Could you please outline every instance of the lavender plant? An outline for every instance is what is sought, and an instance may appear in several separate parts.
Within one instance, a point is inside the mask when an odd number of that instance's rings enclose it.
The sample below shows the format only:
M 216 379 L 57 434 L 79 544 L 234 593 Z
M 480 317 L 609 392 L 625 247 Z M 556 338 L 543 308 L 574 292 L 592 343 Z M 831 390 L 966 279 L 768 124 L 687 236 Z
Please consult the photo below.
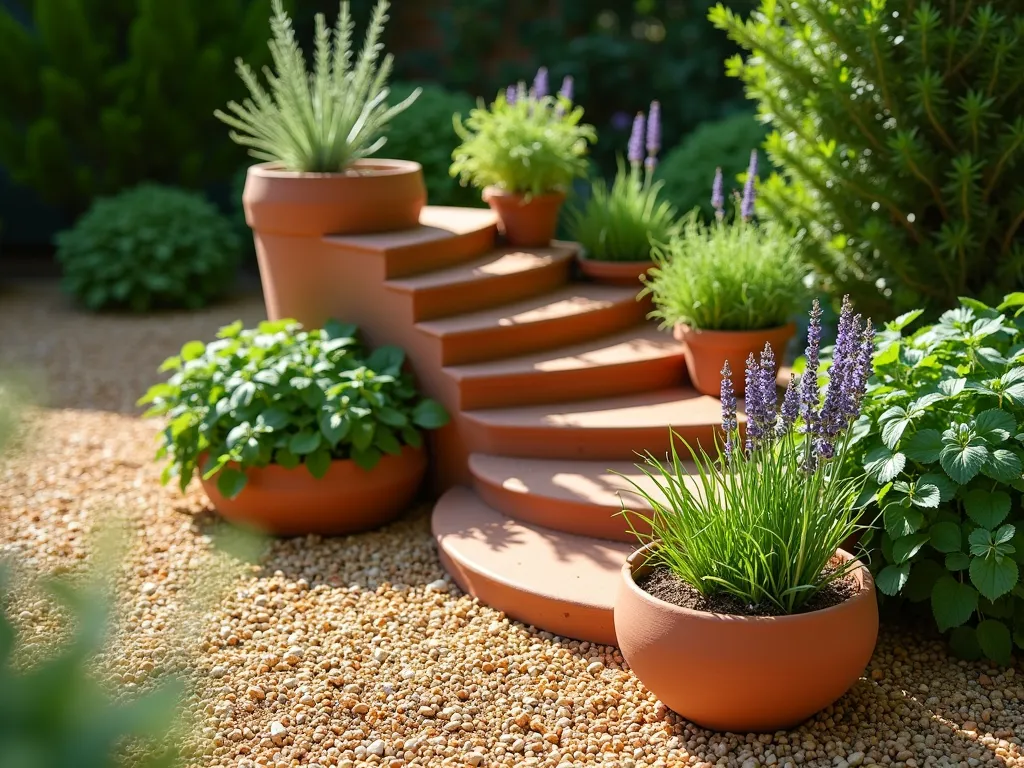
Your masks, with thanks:
M 591 195 L 585 204 L 570 211 L 569 228 L 571 237 L 582 245 L 588 258 L 604 261 L 650 261 L 652 249 L 656 244 L 666 244 L 680 232 L 677 209 L 668 202 L 658 198 L 664 182 L 653 180 L 660 144 L 660 107 L 657 101 L 651 103 L 648 119 L 641 112 L 636 115 L 628 145 L 627 162 L 619 161 L 617 174 L 610 188 L 602 178 L 594 182 Z
M 451 176 L 458 177 L 464 186 L 471 184 L 479 188 L 494 186 L 506 192 L 530 196 L 567 191 L 574 179 L 585 177 L 588 169 L 588 147 L 597 139 L 594 127 L 582 122 L 583 108 L 572 103 L 572 80 L 567 78 L 556 96 L 548 95 L 548 74 L 542 67 L 529 90 L 523 82 L 510 86 L 488 106 L 481 101 L 465 120 L 458 114 L 452 119 L 455 129 L 462 142 L 452 153 Z
M 727 594 L 754 606 L 770 607 L 784 614 L 800 613 L 815 594 L 850 572 L 855 562 L 834 557 L 844 540 L 862 528 L 857 501 L 865 481 L 863 476 L 851 476 L 843 467 L 870 374 L 874 342 L 872 325 L 853 313 L 852 304 L 845 300 L 835 350 L 824 388 L 818 386 L 818 364 L 810 365 L 801 377 L 792 377 L 779 407 L 771 346 L 746 361 L 746 429 L 741 429 L 730 368 L 724 367 L 721 392 L 722 412 L 721 453 L 717 457 L 683 443 L 694 458 L 695 474 L 686 469 L 674 442 L 666 463 L 647 453 L 641 470 L 657 489 L 631 481 L 637 495 L 649 504 L 651 513 L 633 510 L 628 514 L 651 525 L 651 535 L 635 533 L 641 541 L 658 541 L 650 556 L 702 595 Z M 807 359 L 818 361 L 820 345 L 820 309 L 815 302 L 808 335 Z
M 804 281 L 807 270 L 799 256 L 793 238 L 774 222 L 755 223 L 753 219 L 756 191 L 753 181 L 757 172 L 757 154 L 752 152 L 743 194 L 738 200 L 734 221 L 726 221 L 724 184 L 721 169 L 716 172 L 711 198 L 717 220 L 709 224 L 702 220 L 697 208 L 683 218 L 677 236 L 667 243 L 651 249 L 657 266 L 651 270 L 642 295 L 652 294 L 656 306 L 651 316 L 661 319 L 665 326 L 684 324 L 700 330 L 754 330 L 781 326 L 789 321 L 806 296 Z

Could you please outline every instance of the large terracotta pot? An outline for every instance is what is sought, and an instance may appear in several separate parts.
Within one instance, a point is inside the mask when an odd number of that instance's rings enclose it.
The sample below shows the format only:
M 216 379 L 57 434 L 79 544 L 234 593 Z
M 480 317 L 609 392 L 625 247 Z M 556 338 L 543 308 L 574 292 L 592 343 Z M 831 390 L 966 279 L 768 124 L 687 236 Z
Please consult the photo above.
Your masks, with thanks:
M 290 469 L 275 465 L 247 470 L 247 486 L 232 500 L 219 494 L 215 477 L 201 482 L 215 510 L 230 521 L 276 535 L 303 535 L 307 534 L 338 535 L 373 528 L 388 522 L 403 512 L 413 500 L 425 473 L 427 462 L 424 450 L 405 446 L 400 456 L 385 455 L 371 471 L 365 471 L 350 460 L 334 460 L 324 478 L 315 479 L 303 465 Z
M 597 282 L 605 284 L 624 286 L 637 286 L 639 291 L 642 278 L 655 265 L 653 261 L 605 261 L 586 258 L 583 254 L 579 254 L 577 260 L 584 275 Z
M 560 210 L 565 200 L 565 194 L 560 192 L 537 195 L 527 198 L 523 195 L 506 192 L 496 187 L 488 187 L 483 190 L 482 197 L 499 217 L 499 230 L 503 233 L 509 245 L 521 247 L 546 247 L 555 236 Z
M 402 160 L 368 159 L 356 161 L 347 173 L 301 173 L 282 170 L 273 163 L 257 164 L 249 168 L 243 193 L 243 204 L 247 223 L 257 234 L 292 235 L 365 234 L 407 229 L 418 226 L 420 213 L 426 202 L 426 191 L 420 164 Z
M 656 541 L 633 553 L 623 567 L 614 612 L 615 633 L 623 656 L 642 683 L 668 707 L 703 728 L 740 733 L 770 732 L 795 726 L 840 698 L 861 676 L 873 653 L 878 633 L 878 611 L 872 576 L 861 563 L 853 572 L 860 590 L 842 604 L 821 610 L 783 617 L 751 617 L 705 613 L 679 607 L 656 598 L 638 587 L 635 580 L 646 573 L 648 556 Z M 841 550 L 837 553 L 848 561 L 852 556 Z
M 794 323 L 779 327 L 747 331 L 727 331 L 697 330 L 683 324 L 677 324 L 673 330 L 673 336 L 684 344 L 684 355 L 691 382 L 698 391 L 706 395 L 719 396 L 721 389 L 721 372 L 727 360 L 730 365 L 734 390 L 740 396 L 745 390 L 745 365 L 750 353 L 759 356 L 766 343 L 770 344 L 776 361 L 776 376 L 788 342 L 795 334 L 796 327 Z

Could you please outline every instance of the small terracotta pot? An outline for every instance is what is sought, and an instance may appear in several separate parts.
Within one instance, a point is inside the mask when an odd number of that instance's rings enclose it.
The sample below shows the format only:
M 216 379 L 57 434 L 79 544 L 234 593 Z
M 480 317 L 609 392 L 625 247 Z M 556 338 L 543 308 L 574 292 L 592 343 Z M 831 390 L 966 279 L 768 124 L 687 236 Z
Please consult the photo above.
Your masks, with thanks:
M 376 233 L 418 227 L 420 213 L 427 200 L 421 165 L 412 161 L 373 159 L 357 160 L 346 173 L 301 173 L 282 170 L 273 163 L 257 164 L 249 168 L 243 195 L 243 205 L 248 225 L 260 235 L 327 235 Z
M 495 187 L 486 187 L 482 193 L 482 197 L 497 215 L 499 228 L 510 245 L 521 247 L 546 247 L 554 237 L 557 227 L 559 213 L 565 199 L 565 194 L 558 192 L 532 196 L 528 200 L 524 195 L 509 193 Z
M 638 679 L 670 709 L 704 728 L 738 733 L 770 732 L 795 726 L 840 698 L 861 676 L 873 653 L 878 633 L 878 612 L 872 576 L 860 562 L 852 572 L 860 588 L 856 594 L 839 605 L 812 612 L 780 617 L 751 617 L 705 613 L 679 607 L 655 598 L 635 584 L 649 567 L 645 564 L 654 542 L 633 553 L 622 568 L 619 591 L 614 607 L 615 634 L 622 653 Z M 849 561 L 853 557 L 840 549 L 837 554 Z
M 613 285 L 626 286 L 640 286 L 642 277 L 655 265 L 653 261 L 606 261 L 590 259 L 579 253 L 577 260 L 583 273 L 588 277 L 596 282 Z
M 740 396 L 745 391 L 745 363 L 750 354 L 759 356 L 766 343 L 770 344 L 776 360 L 776 376 L 789 340 L 795 335 L 795 322 L 781 327 L 748 331 L 730 331 L 696 330 L 684 324 L 677 324 L 673 330 L 673 337 L 684 343 L 684 355 L 691 382 L 698 391 L 706 395 L 719 396 L 721 389 L 721 372 L 727 360 L 730 365 L 734 390 Z
M 304 465 L 288 470 L 276 464 L 247 470 L 248 483 L 234 499 L 224 498 L 217 489 L 216 477 L 202 481 L 203 488 L 217 512 L 230 521 L 271 534 L 287 536 L 312 534 L 337 535 L 378 527 L 400 515 L 413 500 L 425 473 L 427 462 L 424 450 L 405 446 L 400 456 L 386 454 L 372 470 L 366 471 L 350 460 L 333 461 L 324 478 L 315 479 Z

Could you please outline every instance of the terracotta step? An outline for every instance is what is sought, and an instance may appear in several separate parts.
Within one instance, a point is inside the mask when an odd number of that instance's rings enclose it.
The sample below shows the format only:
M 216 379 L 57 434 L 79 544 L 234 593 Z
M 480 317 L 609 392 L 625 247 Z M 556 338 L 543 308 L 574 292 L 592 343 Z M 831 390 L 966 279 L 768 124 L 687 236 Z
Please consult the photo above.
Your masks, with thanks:
M 567 534 L 512 520 L 487 505 L 471 490 L 456 486 L 443 495 L 433 510 L 432 525 L 442 563 L 461 588 L 491 607 L 505 612 L 509 617 L 562 636 L 608 645 L 615 644 L 612 610 L 621 566 L 633 547 L 627 544 Z
M 444 370 L 458 382 L 461 409 L 465 410 L 535 404 L 603 397 L 672 387 L 685 381 L 686 376 L 681 344 L 649 321 L 617 333 L 555 350 L 537 352 L 509 359 L 448 367 Z
M 722 417 L 719 399 L 703 395 L 688 386 L 605 399 L 552 405 L 468 411 L 464 415 L 464 439 L 471 452 L 526 458 L 633 460 L 638 452 L 648 451 L 660 457 L 670 449 L 670 426 L 693 447 L 701 443 L 709 452 L 714 450 L 714 438 Z
M 649 305 L 637 301 L 633 289 L 599 285 L 573 284 L 545 294 L 512 304 L 454 317 L 417 323 L 416 328 L 439 342 L 441 365 L 450 366 L 499 359 L 577 343 L 619 331 L 639 323 L 649 310 Z
M 386 282 L 388 288 L 408 297 L 412 307 L 413 321 L 437 319 L 507 304 L 551 291 L 567 282 L 576 250 L 570 247 L 520 249 L 504 247 L 493 251 L 480 258 L 453 267 Z
M 428 206 L 423 209 L 420 218 L 420 227 L 396 232 L 361 235 L 327 236 L 325 241 L 356 251 L 364 251 L 383 256 L 384 279 L 393 279 L 444 268 L 476 258 L 493 248 L 497 232 L 495 215 L 488 209 L 481 209 Z

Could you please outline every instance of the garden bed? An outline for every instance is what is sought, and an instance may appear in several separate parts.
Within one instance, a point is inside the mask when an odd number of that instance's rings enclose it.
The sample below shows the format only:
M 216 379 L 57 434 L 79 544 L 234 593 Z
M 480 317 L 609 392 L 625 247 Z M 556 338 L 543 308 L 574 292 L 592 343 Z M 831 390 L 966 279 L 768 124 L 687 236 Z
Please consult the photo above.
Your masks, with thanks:
M 614 648 L 569 641 L 531 630 L 459 593 L 439 565 L 425 512 L 414 512 L 381 531 L 343 538 L 283 540 L 270 545 L 257 568 L 221 563 L 227 596 L 183 633 L 184 592 L 214 554 L 210 542 L 217 527 L 196 484 L 185 497 L 158 483 L 159 466 L 151 460 L 157 424 L 140 421 L 131 403 L 157 378 L 155 367 L 166 354 L 192 338 L 208 338 L 217 327 L 239 316 L 251 323 L 263 313 L 258 295 L 198 313 L 145 317 L 85 316 L 65 308 L 52 286 L 8 288 L 0 297 L 0 366 L 29 365 L 46 372 L 52 409 L 34 414 L 25 452 L 0 467 L 0 554 L 12 554 L 35 570 L 74 567 L 84 554 L 89 529 L 112 515 L 125 519 L 135 534 L 124 572 L 118 629 L 103 668 L 111 683 L 128 692 L 144 686 L 161 669 L 184 668 L 198 684 L 189 706 L 198 719 L 187 744 L 196 766 L 400 765 L 539 765 L 669 766 L 707 764 L 736 765 L 1014 765 L 1023 760 L 1020 743 L 1024 727 L 1024 672 L 951 659 L 941 639 L 884 626 L 866 677 L 833 707 L 794 731 L 765 736 L 721 735 L 695 728 L 664 709 L 637 681 Z M 13 619 L 32 638 L 26 652 L 42 648 L 61 619 L 46 603 L 25 598 L 14 601 Z

